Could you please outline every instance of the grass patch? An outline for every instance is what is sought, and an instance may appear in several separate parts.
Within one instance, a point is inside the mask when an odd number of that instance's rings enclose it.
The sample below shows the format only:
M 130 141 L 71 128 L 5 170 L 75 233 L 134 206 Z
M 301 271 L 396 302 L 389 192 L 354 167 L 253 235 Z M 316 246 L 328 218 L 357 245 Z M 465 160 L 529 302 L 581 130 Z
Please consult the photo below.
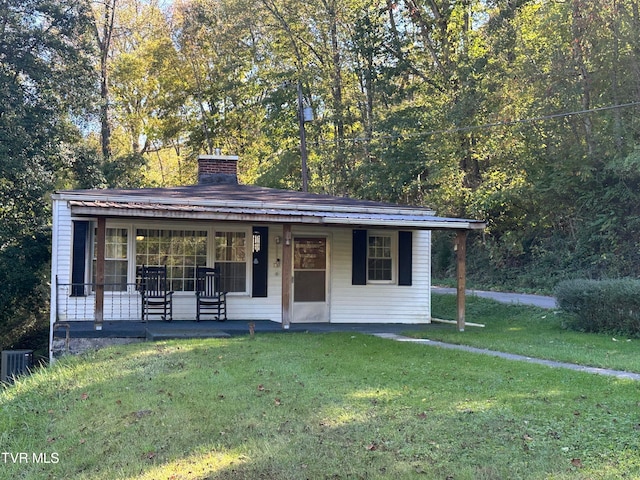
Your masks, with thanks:
M 427 336 L 431 339 L 535 357 L 590 366 L 636 372 L 640 372 L 640 340 L 602 334 L 584 333 L 572 331 L 563 328 L 563 317 L 561 312 L 529 306 L 502 304 L 492 300 L 472 296 L 467 298 L 466 321 L 485 324 L 485 328 L 468 327 L 463 333 L 457 332 L 455 326 L 441 326 L 429 332 Z M 454 319 L 456 314 L 456 295 L 434 295 L 432 297 L 432 314 L 434 318 Z
M 175 341 L 114 347 L 78 357 L 68 357 L 17 382 L 0 393 L 0 441 L 4 452 L 46 453 L 58 459 L 57 463 L 0 463 L 0 477 L 16 479 L 64 478 L 85 479 L 366 479 L 391 478 L 460 479 L 631 478 L 640 475 L 637 457 L 640 452 L 638 403 L 640 383 L 553 369 L 491 357 L 398 342 L 357 334 L 276 334 L 245 338 Z

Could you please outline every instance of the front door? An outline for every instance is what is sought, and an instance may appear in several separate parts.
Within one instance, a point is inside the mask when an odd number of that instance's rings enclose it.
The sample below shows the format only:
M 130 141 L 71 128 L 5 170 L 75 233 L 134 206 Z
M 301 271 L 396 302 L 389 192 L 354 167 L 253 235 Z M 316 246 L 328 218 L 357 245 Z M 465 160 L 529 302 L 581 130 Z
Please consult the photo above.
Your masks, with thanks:
M 328 322 L 329 318 L 328 297 L 328 237 L 294 237 L 293 250 L 293 296 L 292 323 Z

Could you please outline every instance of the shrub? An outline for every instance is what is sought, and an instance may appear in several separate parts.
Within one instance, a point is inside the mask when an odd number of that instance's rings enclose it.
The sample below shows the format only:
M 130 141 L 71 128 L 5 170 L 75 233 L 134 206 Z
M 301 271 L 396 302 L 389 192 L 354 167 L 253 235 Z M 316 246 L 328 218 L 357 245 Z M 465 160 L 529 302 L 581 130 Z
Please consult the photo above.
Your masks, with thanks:
M 615 280 L 570 280 L 559 283 L 555 289 L 555 294 L 559 308 L 570 315 L 566 326 L 570 329 L 587 332 L 611 333 L 640 337 L 640 281 L 632 279 L 619 279 Z

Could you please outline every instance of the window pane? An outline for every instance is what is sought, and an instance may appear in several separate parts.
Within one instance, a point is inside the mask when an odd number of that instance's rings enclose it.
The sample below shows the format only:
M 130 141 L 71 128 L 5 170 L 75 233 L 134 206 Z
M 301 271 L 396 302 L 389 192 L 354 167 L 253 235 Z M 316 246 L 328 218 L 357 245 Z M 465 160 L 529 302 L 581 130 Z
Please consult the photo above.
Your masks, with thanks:
M 127 260 L 105 260 L 105 291 L 122 291 L 126 290 L 127 276 L 127 268 L 128 264 Z
M 242 292 L 246 291 L 246 263 L 226 262 L 217 262 L 216 265 L 220 272 L 220 290 L 227 292 Z
M 375 281 L 392 281 L 392 244 L 390 235 L 371 235 L 368 239 L 368 280 Z
M 106 228 L 105 233 L 105 278 L 104 276 L 105 291 L 126 291 L 128 258 L 128 230 L 125 228 Z M 96 282 L 96 260 L 97 244 L 97 228 L 94 232 L 94 248 L 92 280 L 95 285 Z
M 206 266 L 207 231 L 181 230 L 168 230 L 138 229 L 136 233 L 136 265 L 167 266 L 167 273 L 172 291 L 194 291 L 195 266 Z
M 246 234 L 243 232 L 216 232 L 215 237 L 215 264 L 220 269 L 221 277 L 221 290 L 229 292 L 242 292 L 246 291 Z
M 326 268 L 326 239 L 322 238 L 296 238 L 294 245 L 294 267 L 296 270 L 301 269 L 311 269 L 322 270 Z
M 221 277 L 221 290 L 228 292 L 246 292 L 246 236 L 245 232 L 216 232 L 215 237 L 215 265 L 220 269 Z
M 246 236 L 244 232 L 216 232 L 215 239 L 216 261 L 232 261 L 236 262 L 245 261 L 246 257 Z
M 369 268 L 369 280 L 384 280 L 389 281 L 392 279 L 391 270 L 391 259 L 370 259 L 368 264 Z

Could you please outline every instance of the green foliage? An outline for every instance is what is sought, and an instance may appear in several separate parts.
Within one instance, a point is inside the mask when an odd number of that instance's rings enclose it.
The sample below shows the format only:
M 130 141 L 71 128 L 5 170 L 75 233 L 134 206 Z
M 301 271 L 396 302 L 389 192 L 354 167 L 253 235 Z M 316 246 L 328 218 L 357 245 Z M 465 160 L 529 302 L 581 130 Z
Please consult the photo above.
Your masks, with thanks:
M 46 305 L 48 290 L 45 282 L 50 256 L 50 209 L 47 197 L 58 181 L 57 176 L 67 168 L 67 145 L 78 138 L 69 120 L 72 114 L 79 117 L 88 110 L 93 78 L 89 55 L 91 50 L 86 41 L 87 13 L 84 2 L 61 0 L 53 2 L 46 0 L 10 0 L 0 3 L 0 140 L 0 277 L 3 283 L 0 295 L 0 339 L 2 347 L 23 345 L 21 336 L 43 331 L 46 326 Z M 43 338 L 39 338 L 32 347 L 41 347 Z
M 640 143 L 636 100 L 640 62 L 636 54 L 640 24 L 632 1 L 596 5 L 582 2 L 373 2 L 368 0 L 295 2 L 290 0 L 235 1 L 200 0 L 178 4 L 165 13 L 156 3 L 117 2 L 116 24 L 129 34 L 115 37 L 110 65 L 115 161 L 82 173 L 87 185 L 123 185 L 122 178 L 135 178 L 136 161 L 123 166 L 131 153 L 143 154 L 145 183 L 156 185 L 193 181 L 194 155 L 220 146 L 226 153 L 239 154 L 242 181 L 300 189 L 300 162 L 296 85 L 302 83 L 304 104 L 313 107 L 315 119 L 306 125 L 311 191 L 430 206 L 437 214 L 485 219 L 489 226 L 483 237 L 470 242 L 470 277 L 475 281 L 500 287 L 550 290 L 564 278 L 634 276 L 640 257 L 634 233 L 640 226 L 640 179 L 636 148 Z M 100 178 L 115 172 L 116 179 Z
M 619 279 L 617 280 L 570 280 L 562 282 L 556 287 L 555 292 L 558 304 L 562 310 L 570 314 L 570 318 L 567 323 L 570 328 L 581 331 L 590 332 L 600 332 L 640 337 L 640 281 L 633 279 Z
M 3 287 L 0 291 L 0 349 L 19 348 L 34 349 L 40 356 L 48 357 L 48 311 L 47 306 L 50 292 L 47 281 L 50 271 L 50 236 L 45 233 L 23 237 L 19 243 L 5 247 L 0 254 L 0 276 L 3 280 Z

